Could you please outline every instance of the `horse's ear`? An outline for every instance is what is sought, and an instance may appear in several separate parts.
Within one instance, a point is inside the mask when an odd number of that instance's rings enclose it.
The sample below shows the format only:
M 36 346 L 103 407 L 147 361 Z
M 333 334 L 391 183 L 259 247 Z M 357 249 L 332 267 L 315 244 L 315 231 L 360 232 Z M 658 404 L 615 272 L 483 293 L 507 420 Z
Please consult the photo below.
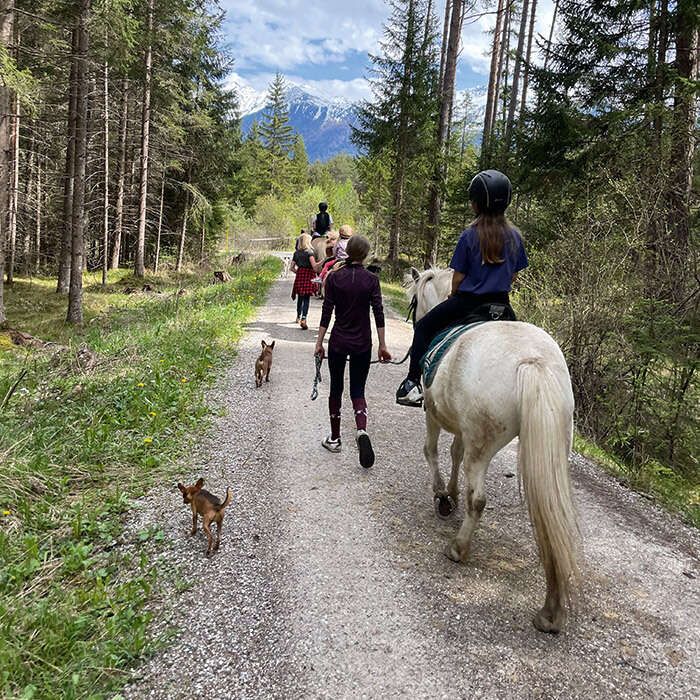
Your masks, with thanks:
M 410 270 L 413 280 L 417 282 L 420 277 L 420 273 L 415 267 L 411 267 L 411 270 Z
M 263 349 L 266 347 L 266 343 L 265 340 L 261 340 L 261 345 Z
M 276 341 L 273 340 L 271 344 L 269 345 L 270 349 L 274 349 L 275 343 Z

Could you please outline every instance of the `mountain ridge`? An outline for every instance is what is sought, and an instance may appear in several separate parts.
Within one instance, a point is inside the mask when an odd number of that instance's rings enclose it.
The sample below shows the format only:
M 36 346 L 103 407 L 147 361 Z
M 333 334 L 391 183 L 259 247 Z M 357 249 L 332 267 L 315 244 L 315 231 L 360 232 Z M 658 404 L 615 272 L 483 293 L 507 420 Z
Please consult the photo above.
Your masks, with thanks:
M 307 84 L 287 83 L 286 98 L 289 108 L 289 120 L 292 127 L 304 140 L 310 162 L 317 161 L 325 161 L 341 153 L 357 155 L 359 149 L 351 142 L 352 127 L 357 124 L 357 115 L 360 102 L 354 102 L 345 98 L 324 96 Z M 248 134 L 253 124 L 261 120 L 267 103 L 267 92 L 258 91 L 246 84 L 234 83 L 233 87 L 237 93 L 243 133 Z M 482 122 L 486 98 L 485 88 L 478 87 L 467 90 L 471 99 L 471 106 L 468 112 L 470 131 L 479 129 Z M 458 102 L 457 109 L 461 108 Z

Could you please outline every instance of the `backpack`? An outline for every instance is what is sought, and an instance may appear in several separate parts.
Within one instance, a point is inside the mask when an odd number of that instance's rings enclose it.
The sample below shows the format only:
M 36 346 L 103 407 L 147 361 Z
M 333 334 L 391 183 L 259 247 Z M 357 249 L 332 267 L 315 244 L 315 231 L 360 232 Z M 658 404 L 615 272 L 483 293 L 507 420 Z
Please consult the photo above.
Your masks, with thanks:
M 326 233 L 330 230 L 330 216 L 327 211 L 320 212 L 316 215 L 315 228 L 315 232 L 320 235 L 324 235 Z

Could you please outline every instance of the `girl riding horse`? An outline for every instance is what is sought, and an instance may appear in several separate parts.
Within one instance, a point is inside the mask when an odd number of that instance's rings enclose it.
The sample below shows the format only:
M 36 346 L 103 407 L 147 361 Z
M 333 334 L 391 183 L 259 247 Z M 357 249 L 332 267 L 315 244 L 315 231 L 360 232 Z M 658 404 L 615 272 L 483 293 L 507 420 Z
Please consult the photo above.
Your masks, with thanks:
M 415 324 L 408 376 L 401 384 L 396 394 L 396 403 L 409 406 L 422 406 L 423 392 L 421 384 L 421 361 L 434 337 L 443 330 L 462 321 L 479 306 L 486 303 L 508 304 L 510 291 L 517 272 L 527 267 L 528 261 L 520 234 L 506 217 L 504 213 L 510 202 L 512 191 L 510 180 L 502 173 L 495 170 L 487 170 L 477 174 L 472 180 L 469 189 L 469 197 L 477 218 L 461 235 L 450 264 L 453 271 L 451 293 L 448 299 L 435 307 Z

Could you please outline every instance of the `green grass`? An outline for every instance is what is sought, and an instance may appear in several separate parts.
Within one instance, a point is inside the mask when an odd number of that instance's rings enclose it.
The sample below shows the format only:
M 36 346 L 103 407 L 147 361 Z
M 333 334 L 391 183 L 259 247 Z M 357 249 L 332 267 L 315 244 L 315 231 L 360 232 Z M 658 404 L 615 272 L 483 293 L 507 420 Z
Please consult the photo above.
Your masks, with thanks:
M 649 495 L 669 510 L 679 513 L 691 525 L 700 528 L 700 486 L 685 479 L 671 469 L 653 460 L 649 460 L 636 469 L 619 460 L 591 441 L 577 434 L 574 441 L 574 450 L 594 461 L 601 467 L 618 478 L 625 485 L 636 491 Z
M 55 294 L 53 280 L 18 280 L 5 296 L 11 326 L 69 348 L 60 353 L 22 348 L 10 345 L 7 334 L 0 333 L 0 405 L 19 377 L 23 376 L 0 413 L 0 572 L 0 696 L 48 698 L 111 697 L 125 681 L 130 665 L 154 648 L 146 633 L 149 615 L 143 605 L 159 585 L 147 556 L 147 544 L 163 536 L 157 530 L 140 533 L 128 557 L 123 551 L 122 520 L 131 496 L 140 494 L 157 481 L 174 477 L 176 460 L 209 418 L 204 392 L 221 366 L 230 361 L 243 327 L 279 272 L 279 260 L 265 259 L 232 270 L 233 282 L 217 286 L 194 274 L 171 278 L 159 276 L 146 281 L 164 293 L 157 295 L 124 295 L 123 287 L 134 282 L 123 271 L 113 274 L 105 291 L 89 275 L 86 280 L 84 329 L 76 330 L 63 323 L 67 299 Z M 96 354 L 97 366 L 84 370 L 76 358 L 76 350 L 84 343 Z M 183 297 L 173 293 L 181 286 L 188 291 Z
M 405 318 L 408 312 L 409 304 L 410 300 L 406 297 L 406 290 L 400 283 L 382 281 L 381 284 L 382 293 L 389 306 Z

